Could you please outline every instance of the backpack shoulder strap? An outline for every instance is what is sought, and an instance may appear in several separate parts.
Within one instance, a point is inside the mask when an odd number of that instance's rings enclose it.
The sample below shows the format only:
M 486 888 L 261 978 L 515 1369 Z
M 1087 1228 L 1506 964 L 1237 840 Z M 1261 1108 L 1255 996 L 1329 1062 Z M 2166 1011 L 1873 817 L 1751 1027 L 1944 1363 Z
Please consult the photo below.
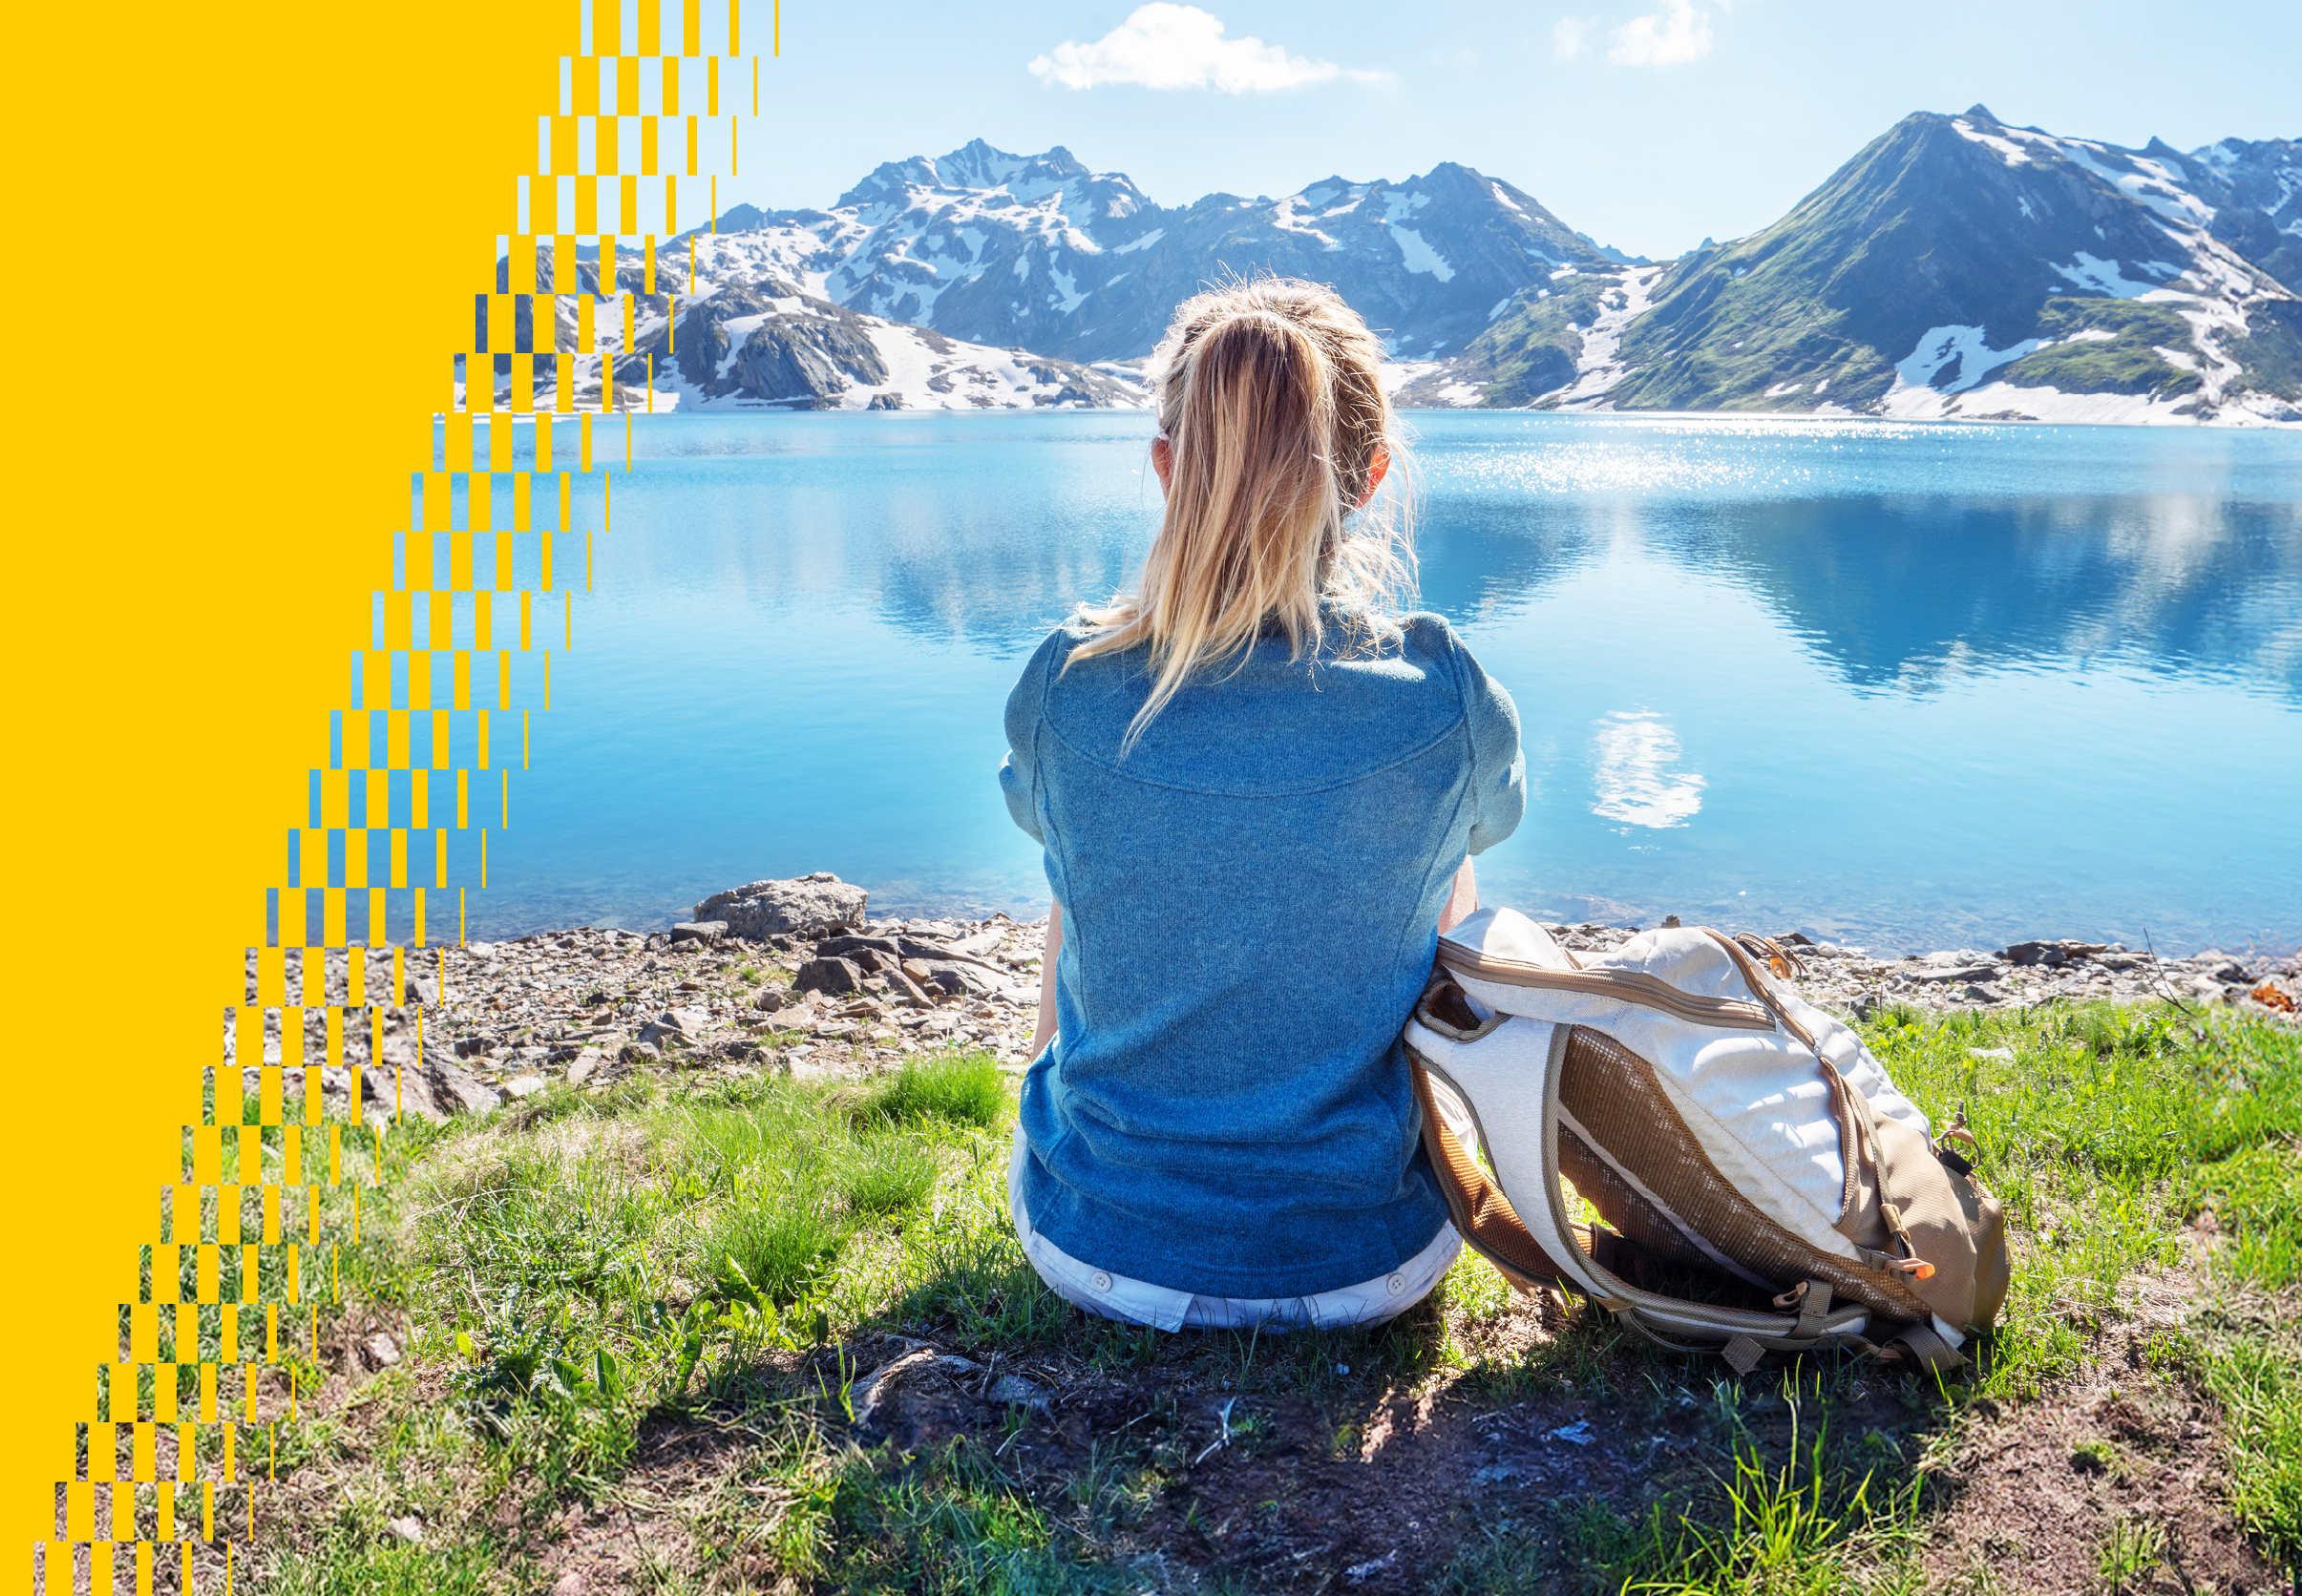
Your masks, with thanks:
M 1571 1283 L 1567 1274 L 1531 1234 L 1494 1178 L 1466 1146 L 1440 1105 L 1433 1089 L 1431 1065 L 1411 1044 L 1406 1051 L 1421 1114 L 1423 1142 L 1456 1228 L 1467 1245 L 1486 1257 L 1508 1279 L 1522 1288 Z

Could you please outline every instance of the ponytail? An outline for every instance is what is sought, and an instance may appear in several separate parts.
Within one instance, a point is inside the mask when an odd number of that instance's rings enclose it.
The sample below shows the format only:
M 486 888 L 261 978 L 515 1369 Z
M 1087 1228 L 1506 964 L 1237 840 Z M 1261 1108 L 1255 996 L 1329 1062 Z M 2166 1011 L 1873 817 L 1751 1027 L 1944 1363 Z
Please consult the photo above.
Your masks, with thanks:
M 1299 659 L 1322 640 L 1322 602 L 1341 600 L 1378 632 L 1389 598 L 1405 583 L 1405 566 L 1389 535 L 1354 534 L 1345 523 L 1395 455 L 1380 376 L 1381 344 L 1331 290 L 1281 280 L 1263 280 L 1196 296 L 1178 311 L 1159 382 L 1159 420 L 1172 455 L 1162 524 L 1133 594 L 1083 613 L 1092 635 L 1069 655 L 1070 662 L 1148 643 L 1151 686 L 1125 734 L 1123 753 L 1194 674 L 1224 660 L 1240 663 L 1261 632 L 1275 625 Z

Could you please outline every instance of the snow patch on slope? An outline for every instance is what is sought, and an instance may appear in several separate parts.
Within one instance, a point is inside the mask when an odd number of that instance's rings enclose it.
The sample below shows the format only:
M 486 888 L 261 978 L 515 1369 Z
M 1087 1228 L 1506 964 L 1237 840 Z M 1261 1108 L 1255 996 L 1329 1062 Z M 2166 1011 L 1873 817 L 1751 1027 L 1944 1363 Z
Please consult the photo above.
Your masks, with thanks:
M 1996 153 L 2009 167 L 2017 167 L 2030 163 L 2030 156 L 2018 144 L 2008 138 L 1980 131 L 1965 118 L 1953 118 L 1952 126 L 1959 135 Z
M 1543 396 L 1543 402 L 1554 402 L 1562 410 L 1604 409 L 1606 394 L 1629 370 L 1619 360 L 1620 346 L 1627 327 L 1651 306 L 1653 289 L 1664 267 L 1626 267 L 1615 286 L 1602 293 L 1600 311 L 1584 332 L 1576 379 L 1553 394 Z
M 2054 264 L 2051 269 L 2073 284 L 2091 292 L 2121 299 L 2140 298 L 2162 285 L 2157 282 L 2143 282 L 2125 277 L 2120 262 L 2080 251 L 2070 265 Z M 2140 269 L 2159 273 L 2163 279 L 2179 275 L 2180 268 L 2173 263 L 2156 261 L 2143 263 Z
M 1911 412 L 1897 404 L 1906 393 L 1921 396 L 1906 402 L 1930 407 L 1939 395 L 1959 393 L 1979 384 L 1992 370 L 2043 346 L 2045 340 L 2034 338 L 2019 341 L 2000 350 L 1989 347 L 1983 327 L 1968 325 L 1949 325 L 1929 328 L 1909 356 L 1897 364 L 1895 385 L 1881 404 L 1885 414 L 1901 415 Z
M 1417 231 L 1393 223 L 1388 226 L 1388 232 L 1399 249 L 1404 268 L 1410 272 L 1431 275 L 1442 283 L 1451 280 L 1455 274 L 1453 267 L 1442 258 Z

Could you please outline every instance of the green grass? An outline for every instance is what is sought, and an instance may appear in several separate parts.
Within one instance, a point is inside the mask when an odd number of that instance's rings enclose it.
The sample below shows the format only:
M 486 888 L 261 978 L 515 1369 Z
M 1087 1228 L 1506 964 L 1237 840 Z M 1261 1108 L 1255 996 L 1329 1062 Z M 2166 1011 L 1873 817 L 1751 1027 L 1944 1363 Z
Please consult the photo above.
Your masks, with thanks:
M 828 1514 L 833 1544 L 842 1549 L 825 1570 L 831 1588 L 851 1591 L 919 1592 L 925 1596 L 970 1596 L 988 1591 L 1008 1596 L 1132 1590 L 1119 1571 L 1092 1560 L 1090 1549 L 1068 1544 L 1047 1513 L 1020 1495 L 999 1473 L 956 1447 L 891 1476 L 868 1458 L 849 1458 L 834 1472 Z
M 2268 302 L 2258 308 L 2249 307 L 2247 331 L 2228 340 L 2226 346 L 2230 356 L 2246 365 L 2248 387 L 2289 399 L 2302 398 L 2302 308 L 2290 302 Z
M 2113 1596 L 2138 1585 L 2157 1570 L 2163 1561 L 2166 1536 L 2164 1526 L 2151 1521 L 2122 1518 L 2113 1521 L 2099 1554 L 2097 1571 Z
M 2095 297 L 2063 297 L 2047 300 L 2039 315 L 2038 333 L 2051 343 L 2009 364 L 1996 376 L 2017 385 L 2052 387 L 2065 392 L 2102 391 L 2173 398 L 2198 390 L 2203 385 L 2199 373 L 2179 368 L 2158 352 L 2162 347 L 2195 356 L 2193 334 L 2187 323 L 2164 305 Z M 2094 336 L 2073 341 L 2073 335 L 2081 331 Z
M 1565 279 L 1516 300 L 1472 342 L 1468 353 L 1485 373 L 1485 402 L 1496 405 L 1522 405 L 1574 381 L 1586 331 L 1600 314 L 1607 278 L 1587 274 Z
M 378 1542 L 330 1542 L 317 1555 L 293 1557 L 276 1571 L 268 1587 L 283 1596 L 468 1596 L 498 1588 L 506 1564 L 504 1548 L 481 1543 L 466 1544 L 447 1551 Z
M 1854 1570 L 1893 1557 L 1915 1541 L 1920 1479 L 1883 1477 L 1876 1465 L 1855 1477 L 1831 1452 L 1822 1432 L 1802 1447 L 1795 1406 L 1790 1435 L 1782 1457 L 1744 1435 L 1735 1437 L 1731 1468 L 1718 1480 L 1718 1502 L 1709 1515 L 1681 1514 L 1666 1541 L 1660 1513 L 1655 1514 L 1646 1542 L 1633 1545 L 1622 1589 L 1653 1596 L 1701 1596 L 1706 1593 L 1762 1596 L 1817 1595 L 1848 1588 Z
M 995 1060 L 986 1053 L 969 1052 L 926 1065 L 910 1061 L 873 1093 L 857 1117 L 896 1124 L 939 1119 L 961 1125 L 991 1126 L 1004 1116 L 1007 1105 L 1005 1086 Z
M 1918 1551 L 1954 1492 L 1941 1473 L 1968 1426 L 2016 1421 L 2082 1366 L 2145 1275 L 2182 1281 L 2196 1308 L 2154 1335 L 2143 1377 L 2188 1382 L 2221 1413 L 2235 1521 L 2272 1559 L 2302 1557 L 2302 1338 L 2292 1330 L 2302 1234 L 2302 1044 L 2293 1033 L 2216 1014 L 2087 1007 L 1943 1018 L 1889 1011 L 1866 1029 L 1897 1082 L 1938 1118 L 1964 1106 L 2018 1242 L 2016 1288 L 1973 1373 L 1937 1385 L 1848 1359 L 1814 1359 L 1733 1382 L 1716 1367 L 1653 1352 L 1592 1312 L 1537 1316 L 1486 1264 L 1466 1258 L 1430 1305 L 1368 1334 L 1166 1336 L 1083 1317 L 1044 1289 L 1016 1247 L 1004 1205 L 1012 1090 L 988 1056 L 959 1052 L 846 1086 L 769 1078 L 696 1086 L 672 1074 L 593 1094 L 547 1094 L 487 1121 L 394 1140 L 404 1169 L 371 1209 L 354 1298 L 410 1314 L 417 1343 L 356 1413 L 304 1426 L 281 1455 L 319 1465 L 330 1508 L 253 1588 L 312 1592 L 481 1588 L 487 1568 L 535 1561 L 580 1513 L 635 1514 L 664 1588 L 1033 1592 L 1263 1587 L 1223 1562 L 1222 1539 L 1278 1511 L 1276 1502 L 1206 1497 L 1208 1446 L 1246 1462 L 1293 1443 L 1345 1460 L 1375 1445 L 1397 1395 L 1432 1392 L 1471 1412 L 1559 1404 L 1622 1435 L 1671 1432 L 1690 1450 L 1658 1452 L 1630 1496 L 1560 1496 L 1460 1522 L 1437 1589 L 1807 1593 L 1925 1588 Z M 893 1336 L 1130 1397 L 1051 1478 L 1029 1445 L 1044 1421 L 1013 1409 L 1003 1431 L 939 1439 L 914 1452 L 858 1447 L 849 1431 L 857 1383 Z M 2146 1522 L 2105 1535 L 2100 1579 L 2137 1586 L 2155 1553 Z M 725 1463 L 665 1475 L 665 1436 L 727 1445 Z M 422 1546 L 401 1545 L 388 1522 L 413 1510 L 428 1525 Z M 1415 1484 L 1370 1469 L 1370 1491 Z

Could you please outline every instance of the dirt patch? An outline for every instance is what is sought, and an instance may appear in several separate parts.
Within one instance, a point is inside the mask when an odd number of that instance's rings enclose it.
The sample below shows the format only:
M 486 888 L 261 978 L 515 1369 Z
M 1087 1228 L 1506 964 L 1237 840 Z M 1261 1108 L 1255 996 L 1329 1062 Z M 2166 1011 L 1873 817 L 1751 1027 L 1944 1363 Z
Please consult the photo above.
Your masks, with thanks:
M 1928 1519 L 1926 1564 L 1938 1588 L 2012 1590 L 2046 1596 L 2098 1596 L 2105 1590 L 2240 1596 L 2287 1591 L 2290 1584 L 2249 1545 L 2234 1524 L 2222 1485 L 2226 1458 L 2216 1410 L 2185 1383 L 2147 1366 L 2144 1353 L 2152 1332 L 2181 1319 L 2192 1291 L 2185 1281 L 2136 1282 L 2134 1315 L 2111 1324 L 2080 1373 L 2041 1398 L 1975 1423 L 1940 1474 L 1956 1496 Z M 2128 1571 L 2116 1581 L 2109 1574 L 2122 1544 Z
M 1338 1378 L 1317 1392 L 1209 1384 L 1186 1365 L 1160 1363 L 1116 1376 L 1057 1357 L 1008 1367 L 1003 1375 L 947 1354 L 923 1356 L 914 1342 L 897 1355 L 910 1366 L 876 1392 L 868 1420 L 850 1435 L 891 1469 L 953 1449 L 973 1449 L 1106 1558 L 1139 1570 L 1155 1588 L 1193 1588 L 1207 1578 L 1269 1592 L 1364 1591 L 1372 1596 L 1430 1590 L 1461 1551 L 1505 1522 L 1524 1532 L 1524 1566 L 1541 1588 L 1572 1588 L 1586 1572 L 1570 1524 L 1593 1503 L 1621 1521 L 1706 1484 L 1722 1461 L 1724 1439 L 1705 1366 L 1674 1365 L 1634 1393 L 1562 1379 L 1514 1399 L 1499 1396 L 1476 1373 L 1451 1367 L 1405 1379 Z M 1940 1422 L 1908 1381 L 1883 1372 L 1878 1381 L 1850 1381 L 1833 1405 L 1833 1423 L 1894 1434 Z M 1790 1405 L 1754 1382 L 1742 1406 L 1763 1439 L 1787 1440 Z M 1544 1305 L 1525 1304 L 1490 1330 L 1512 1343 L 1546 1339 Z M 997 1399 L 1002 1378 L 1046 1392 L 1044 1405 Z
M 756 1435 L 735 1426 L 718 1426 L 684 1420 L 652 1420 L 643 1426 L 632 1462 L 612 1492 L 598 1502 L 568 1505 L 542 1532 L 538 1582 L 557 1595 L 652 1587 L 665 1571 L 697 1569 L 703 1561 L 691 1531 L 696 1516 L 742 1489 L 737 1480 L 755 1443 Z M 734 1582 L 747 1588 L 774 1586 L 779 1575 L 770 1559 L 747 1556 L 741 1544 L 714 1548 Z

